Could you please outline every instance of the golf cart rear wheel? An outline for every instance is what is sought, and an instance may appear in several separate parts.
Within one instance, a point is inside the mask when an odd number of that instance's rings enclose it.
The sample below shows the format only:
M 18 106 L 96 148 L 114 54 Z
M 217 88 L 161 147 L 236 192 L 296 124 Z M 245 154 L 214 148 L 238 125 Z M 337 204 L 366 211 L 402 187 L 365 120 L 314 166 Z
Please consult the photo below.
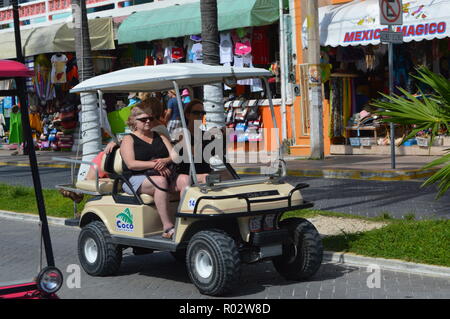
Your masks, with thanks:
M 83 227 L 80 233 L 78 241 L 78 253 L 80 262 L 83 268 L 89 275 L 96 276 L 108 276 L 116 273 L 120 267 L 122 259 L 122 249 L 117 245 L 112 243 L 111 237 L 105 225 L 99 221 L 94 221 Z
M 273 264 L 276 269 L 285 279 L 298 281 L 308 278 L 315 274 L 318 270 L 321 264 L 323 255 L 323 248 L 320 236 L 314 225 L 307 220 L 302 218 L 290 218 L 280 222 L 280 226 L 288 230 L 290 236 L 288 243 L 283 244 L 283 254 L 273 259 Z
M 219 230 L 213 230 L 211 231 L 202 231 L 194 235 L 191 239 L 188 246 L 186 259 L 188 271 L 190 278 L 202 294 L 217 296 L 218 295 L 223 295 L 232 291 L 239 282 L 240 274 L 240 257 L 234 240 L 227 234 Z

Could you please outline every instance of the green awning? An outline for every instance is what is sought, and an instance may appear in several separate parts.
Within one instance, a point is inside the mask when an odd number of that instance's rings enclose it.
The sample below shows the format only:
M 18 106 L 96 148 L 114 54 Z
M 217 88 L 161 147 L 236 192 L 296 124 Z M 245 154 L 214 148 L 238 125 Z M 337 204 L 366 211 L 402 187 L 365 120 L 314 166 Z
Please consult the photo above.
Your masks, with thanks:
M 124 20 L 118 30 L 118 40 L 119 44 L 140 42 L 199 34 L 201 33 L 201 21 L 200 2 L 196 2 L 134 13 Z M 259 26 L 271 24 L 279 19 L 279 0 L 218 0 L 218 25 L 219 31 L 228 30 L 242 27 Z

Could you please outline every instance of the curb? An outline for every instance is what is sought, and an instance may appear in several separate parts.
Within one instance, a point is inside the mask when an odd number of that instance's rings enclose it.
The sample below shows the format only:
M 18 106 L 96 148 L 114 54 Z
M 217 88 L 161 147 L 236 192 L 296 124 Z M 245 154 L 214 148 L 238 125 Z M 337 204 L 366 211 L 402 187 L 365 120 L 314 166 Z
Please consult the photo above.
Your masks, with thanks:
M 379 181 L 398 181 L 422 179 L 429 177 L 435 173 L 438 169 L 421 170 L 423 169 L 397 170 L 393 171 L 379 170 L 358 170 L 336 169 L 287 169 L 287 176 L 308 177 L 322 178 L 345 179 L 370 180 Z M 260 168 L 250 167 L 236 167 L 236 172 L 239 174 L 260 174 Z
M 384 270 L 402 272 L 419 275 L 436 276 L 450 279 L 450 267 L 436 266 L 432 265 L 420 264 L 393 259 L 388 259 L 362 256 L 349 253 L 325 251 L 323 260 L 327 262 L 359 266 L 378 266 Z
M 0 218 L 19 220 L 32 222 L 36 222 L 36 223 L 40 222 L 39 216 L 34 214 L 20 213 L 13 212 L 7 211 L 0 211 Z M 51 217 L 47 216 L 47 220 L 48 224 L 57 225 L 65 225 L 65 220 L 67 219 L 63 218 Z
M 450 267 L 437 266 L 431 265 L 413 263 L 400 260 L 368 257 L 342 252 L 338 252 L 324 251 L 323 261 L 338 264 L 352 265 L 362 267 L 372 266 L 375 265 L 384 270 L 394 271 L 408 273 L 417 275 L 436 276 L 450 279 Z M 10 212 L 8 211 L 0 211 L 0 218 L 19 220 L 34 222 L 39 222 L 39 216 L 30 214 Z M 70 220 L 63 218 L 51 217 L 47 217 L 49 224 L 72 227 L 75 225 L 70 225 Z
M 39 163 L 38 161 L 38 167 L 42 167 L 61 168 L 71 168 L 71 165 L 69 164 L 55 164 L 43 162 Z M 26 167 L 30 167 L 30 164 L 27 162 L 19 163 L 21 162 L 0 162 L 0 165 L 3 166 L 13 166 Z

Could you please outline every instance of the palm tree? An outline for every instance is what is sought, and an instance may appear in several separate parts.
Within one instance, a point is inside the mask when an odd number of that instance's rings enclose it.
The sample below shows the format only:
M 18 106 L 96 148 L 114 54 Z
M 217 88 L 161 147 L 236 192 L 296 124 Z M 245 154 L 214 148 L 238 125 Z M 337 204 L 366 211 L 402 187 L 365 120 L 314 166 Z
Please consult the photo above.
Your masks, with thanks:
M 74 22 L 75 42 L 77 63 L 79 70 L 79 77 L 80 82 L 88 79 L 94 76 L 94 71 L 92 59 L 91 47 L 89 34 L 86 4 L 84 0 L 71 0 L 73 18 Z M 82 154 L 82 161 L 91 161 L 101 150 L 101 131 L 99 125 L 99 114 L 97 104 L 97 95 L 92 93 L 81 93 L 80 97 L 82 106 L 81 115 Z M 78 175 L 78 179 L 84 179 L 90 166 L 86 165 L 81 165 Z
M 202 32 L 203 64 L 212 65 L 220 65 L 219 44 L 218 19 L 217 6 L 217 0 L 200 0 L 202 27 Z M 223 102 L 223 98 L 222 83 L 204 86 L 204 101 L 205 111 L 207 112 L 206 119 L 206 123 L 207 129 L 214 127 L 221 127 L 225 126 L 225 118 Z
M 440 75 L 434 73 L 424 66 L 422 66 L 417 69 L 418 74 L 415 78 L 432 89 L 432 94 L 428 96 L 419 90 L 421 96 L 415 96 L 403 89 L 399 88 L 400 92 L 404 97 L 397 95 L 390 96 L 382 94 L 387 100 L 383 102 L 381 101 L 373 102 L 372 105 L 381 109 L 378 113 L 386 118 L 382 121 L 397 123 L 403 125 L 411 125 L 414 127 L 411 132 L 404 140 L 415 137 L 418 132 L 427 129 L 431 131 L 431 137 L 429 145 L 431 146 L 435 137 L 441 132 L 450 132 L 450 81 Z M 427 180 L 422 186 L 438 183 L 438 191 L 437 198 L 443 195 L 450 187 L 450 149 L 447 149 L 445 154 L 441 157 L 423 167 L 426 169 L 443 165 L 438 171 Z

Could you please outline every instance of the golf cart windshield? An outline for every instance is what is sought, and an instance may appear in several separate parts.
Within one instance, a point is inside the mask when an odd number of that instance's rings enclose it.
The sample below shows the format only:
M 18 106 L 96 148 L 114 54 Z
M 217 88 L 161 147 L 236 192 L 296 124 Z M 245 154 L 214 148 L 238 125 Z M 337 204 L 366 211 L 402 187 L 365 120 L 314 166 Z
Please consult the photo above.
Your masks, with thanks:
M 264 171 L 266 176 L 250 179 L 256 182 L 282 175 L 285 169 L 281 151 L 279 146 L 278 131 L 272 99 L 267 79 L 273 75 L 268 70 L 257 68 L 249 68 L 225 66 L 213 66 L 201 64 L 185 63 L 133 67 L 97 76 L 84 81 L 71 89 L 70 93 L 117 93 L 140 92 L 157 92 L 175 90 L 177 97 L 179 111 L 183 129 L 185 134 L 189 134 L 184 116 L 184 111 L 181 99 L 180 89 L 188 87 L 194 87 L 217 83 L 235 84 L 239 79 L 258 78 L 265 84 L 266 94 L 270 106 L 275 139 L 272 137 L 278 147 L 276 153 L 276 160 L 270 159 L 271 168 Z M 217 186 L 250 183 L 249 179 L 241 179 L 232 168 L 228 159 L 223 163 L 232 174 L 236 181 L 221 183 L 213 183 Z M 195 167 L 191 150 L 187 147 L 187 151 L 190 161 L 190 173 L 195 185 L 197 183 Z

